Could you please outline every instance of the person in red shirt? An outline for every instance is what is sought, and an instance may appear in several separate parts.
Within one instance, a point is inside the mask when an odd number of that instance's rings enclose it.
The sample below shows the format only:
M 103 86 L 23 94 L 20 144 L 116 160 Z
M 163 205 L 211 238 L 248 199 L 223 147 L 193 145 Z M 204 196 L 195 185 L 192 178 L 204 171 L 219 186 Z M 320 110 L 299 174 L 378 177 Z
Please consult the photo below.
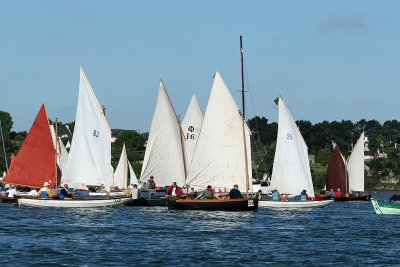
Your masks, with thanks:
M 184 196 L 184 193 L 181 188 L 177 186 L 176 182 L 172 182 L 174 183 L 170 186 L 168 188 L 166 192 L 167 197 L 179 197 Z
M 338 188 L 336 193 L 336 197 L 342 197 L 342 193 L 340 189 L 341 188 Z

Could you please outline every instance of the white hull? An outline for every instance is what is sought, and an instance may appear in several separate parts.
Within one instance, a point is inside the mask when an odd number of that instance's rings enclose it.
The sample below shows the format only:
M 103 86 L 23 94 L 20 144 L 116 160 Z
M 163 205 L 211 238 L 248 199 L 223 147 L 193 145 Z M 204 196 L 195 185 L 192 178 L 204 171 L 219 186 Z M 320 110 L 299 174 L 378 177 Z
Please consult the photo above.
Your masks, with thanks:
M 89 192 L 89 196 L 96 196 L 96 197 L 100 196 L 105 197 L 107 196 L 107 193 L 97 192 Z M 121 196 L 127 195 L 122 191 L 120 192 L 110 192 L 110 194 L 108 194 L 112 197 Z
M 312 201 L 282 201 L 264 200 L 260 200 L 258 203 L 259 208 L 265 207 L 272 208 L 308 208 L 319 207 L 324 206 L 333 202 L 334 202 L 334 200 L 330 200 Z
M 373 206 L 376 213 L 376 214 L 381 215 L 400 215 L 400 205 L 398 204 L 380 205 L 379 204 L 377 200 L 373 199 L 371 199 L 371 202 Z
M 104 199 L 98 199 L 92 200 L 94 199 L 84 200 L 65 200 L 43 199 L 35 199 L 20 198 L 18 201 L 19 206 L 40 207 L 50 207 L 73 208 L 87 208 L 108 207 L 120 205 L 130 200 L 132 198 L 126 198 Z

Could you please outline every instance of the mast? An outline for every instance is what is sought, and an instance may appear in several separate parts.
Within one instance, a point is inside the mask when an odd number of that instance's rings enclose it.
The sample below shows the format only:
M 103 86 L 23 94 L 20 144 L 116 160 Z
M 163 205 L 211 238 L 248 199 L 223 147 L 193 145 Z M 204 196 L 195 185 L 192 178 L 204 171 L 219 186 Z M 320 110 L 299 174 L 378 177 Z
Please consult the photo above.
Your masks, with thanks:
M 9 168 L 8 167 L 6 152 L 5 147 L 3 134 L 2 127 L 1 119 L 0 121 L 0 131 L 2 139 L 3 149 L 4 156 L 6 168 L 8 173 Z
M 242 115 L 241 113 L 242 119 L 242 124 L 243 138 L 245 161 L 245 167 L 246 187 L 246 197 L 249 198 L 249 180 L 248 165 L 247 150 L 246 143 L 245 124 L 245 108 L 244 89 L 244 70 L 243 57 L 243 53 L 242 36 L 240 36 L 240 45 L 241 65 L 241 71 L 242 91 Z
M 58 146 L 58 118 L 56 118 L 55 123 L 55 160 L 55 187 L 53 188 L 57 189 L 58 185 L 58 179 L 57 164 L 57 160 L 58 154 L 57 156 Z

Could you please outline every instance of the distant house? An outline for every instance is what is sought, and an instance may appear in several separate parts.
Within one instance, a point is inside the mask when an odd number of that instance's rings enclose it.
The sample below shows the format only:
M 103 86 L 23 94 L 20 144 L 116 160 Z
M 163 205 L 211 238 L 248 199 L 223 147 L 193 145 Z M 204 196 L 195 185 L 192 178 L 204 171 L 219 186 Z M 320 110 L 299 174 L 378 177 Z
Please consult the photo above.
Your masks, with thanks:
M 374 157 L 373 153 L 369 150 L 368 143 L 367 141 L 364 146 L 364 160 L 367 161 L 368 161 L 374 158 Z
M 315 155 L 308 155 L 308 159 L 310 164 L 315 164 Z

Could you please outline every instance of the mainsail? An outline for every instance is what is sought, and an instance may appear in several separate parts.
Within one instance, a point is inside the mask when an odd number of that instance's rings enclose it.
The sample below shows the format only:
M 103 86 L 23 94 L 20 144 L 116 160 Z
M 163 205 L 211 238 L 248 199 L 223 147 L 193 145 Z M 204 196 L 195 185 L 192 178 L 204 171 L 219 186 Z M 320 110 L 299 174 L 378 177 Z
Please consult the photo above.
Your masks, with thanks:
M 118 187 L 120 189 L 126 189 L 128 184 L 128 161 L 125 144 L 124 142 L 118 165 L 114 173 L 114 177 L 113 184 L 114 187 Z
M 276 147 L 271 180 L 270 189 L 276 189 L 282 193 L 287 193 L 293 195 L 299 195 L 304 188 L 309 196 L 314 196 L 314 192 L 308 157 L 308 148 L 291 114 L 282 98 L 280 96 L 278 99 L 279 112 L 278 131 Z
M 232 188 L 236 183 L 243 192 L 246 188 L 246 171 L 249 174 L 249 179 L 250 191 L 252 186 L 251 164 L 248 165 L 248 169 L 246 170 L 243 131 L 243 120 L 238 108 L 228 88 L 222 78 L 219 72 L 215 72 L 213 84 L 198 141 L 191 164 L 187 182 L 191 186 L 206 188 L 208 184 L 218 188 Z M 245 126 L 245 136 L 248 162 L 251 162 L 250 134 L 246 124 Z
M 30 130 L 17 155 L 13 161 L 8 172 L 4 178 L 3 183 L 13 184 L 34 187 L 39 187 L 43 186 L 44 182 L 49 182 L 52 189 L 56 182 L 56 157 L 45 106 L 43 103 L 32 125 Z
M 88 80 L 81 66 L 80 73 L 80 78 L 78 104 L 73 137 L 66 170 L 63 174 L 63 181 L 72 185 L 77 184 L 95 185 L 98 186 L 103 184 L 109 191 L 110 181 L 112 181 L 111 156 L 111 132 L 109 126 L 102 109 Z
M 339 189 L 343 192 L 348 193 L 347 174 L 346 166 L 343 155 L 341 153 L 338 145 L 337 144 L 332 153 L 330 160 L 328 164 L 326 180 L 326 189 L 329 190 L 333 189 L 335 192 L 338 188 Z
M 356 143 L 350 156 L 348 161 L 347 168 L 348 172 L 349 188 L 349 192 L 364 192 L 364 131 Z
M 175 181 L 180 186 L 185 185 L 186 173 L 184 150 L 184 145 L 183 141 L 184 137 L 180 124 L 164 85 L 162 81 L 160 83 L 156 106 L 152 121 L 146 148 L 140 179 L 141 182 L 145 182 L 150 176 L 154 176 L 156 184 L 164 186 L 169 185 Z
M 59 146 L 59 169 L 60 167 L 61 171 L 66 170 L 66 166 L 68 161 L 68 154 L 69 154 L 66 148 L 60 138 L 58 138 Z
M 190 169 L 190 164 L 192 160 L 200 132 L 203 120 L 203 116 L 201 112 L 200 108 L 195 95 L 193 95 L 184 118 L 181 124 L 185 139 L 186 157 L 188 169 Z

